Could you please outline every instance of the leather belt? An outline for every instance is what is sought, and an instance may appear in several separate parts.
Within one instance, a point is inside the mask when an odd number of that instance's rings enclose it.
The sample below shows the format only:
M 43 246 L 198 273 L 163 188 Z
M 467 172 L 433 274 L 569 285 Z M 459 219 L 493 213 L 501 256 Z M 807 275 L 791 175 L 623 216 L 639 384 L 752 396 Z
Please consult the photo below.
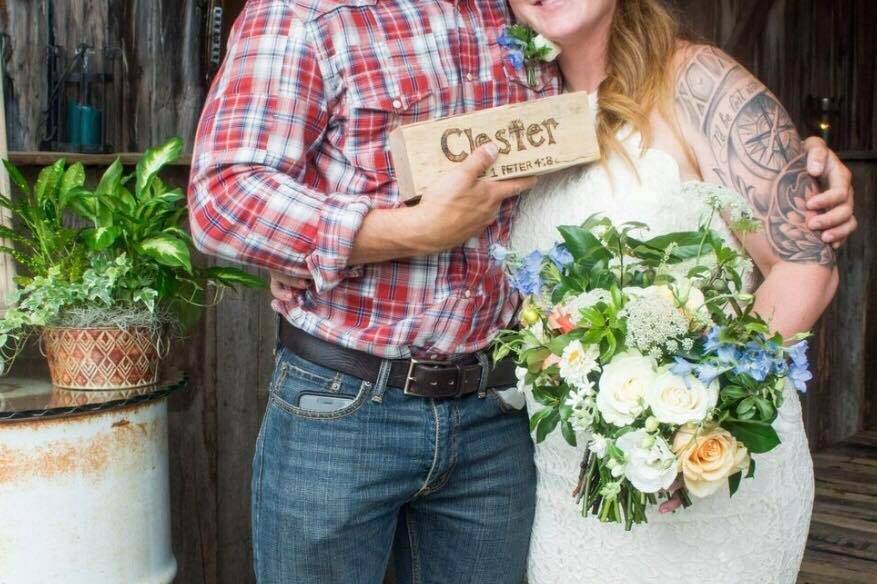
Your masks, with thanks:
M 401 388 L 406 395 L 437 399 L 456 398 L 480 391 L 484 369 L 475 354 L 467 354 L 445 361 L 410 359 L 391 360 L 390 372 L 387 381 L 388 387 Z M 376 383 L 383 363 L 385 359 L 360 351 L 343 347 L 308 334 L 282 320 L 279 333 L 279 340 L 288 350 L 306 360 L 357 378 Z M 506 388 L 516 385 L 515 364 L 511 359 L 505 359 L 488 368 L 485 388 Z

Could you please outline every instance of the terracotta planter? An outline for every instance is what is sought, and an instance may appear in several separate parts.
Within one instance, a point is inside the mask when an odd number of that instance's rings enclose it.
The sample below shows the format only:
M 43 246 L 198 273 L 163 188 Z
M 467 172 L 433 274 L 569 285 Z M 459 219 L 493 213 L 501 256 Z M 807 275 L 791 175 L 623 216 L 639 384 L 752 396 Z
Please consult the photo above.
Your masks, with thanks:
M 160 363 L 159 346 L 155 334 L 145 327 L 136 327 L 127 329 L 109 328 L 63 328 L 47 327 L 42 332 L 41 347 L 47 359 L 53 384 L 61 388 L 85 390 L 102 390 L 134 388 L 157 384 Z

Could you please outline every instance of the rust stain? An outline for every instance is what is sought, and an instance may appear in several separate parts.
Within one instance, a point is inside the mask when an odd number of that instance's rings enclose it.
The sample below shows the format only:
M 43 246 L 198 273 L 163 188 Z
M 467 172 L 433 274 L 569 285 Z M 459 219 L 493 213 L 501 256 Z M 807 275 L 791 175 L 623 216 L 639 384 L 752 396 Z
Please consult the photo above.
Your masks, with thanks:
M 6 447 L 0 444 L 0 485 L 13 483 L 33 478 L 56 479 L 66 475 L 95 476 L 102 474 L 111 466 L 136 467 L 139 463 L 144 443 L 152 438 L 160 429 L 160 420 L 144 423 L 132 423 L 126 418 L 112 424 L 110 431 L 97 433 L 91 437 L 52 441 L 26 449 Z M 17 424 L 5 429 L 0 424 L 0 437 L 4 431 L 17 431 Z M 112 431 L 116 428 L 126 428 L 126 431 Z

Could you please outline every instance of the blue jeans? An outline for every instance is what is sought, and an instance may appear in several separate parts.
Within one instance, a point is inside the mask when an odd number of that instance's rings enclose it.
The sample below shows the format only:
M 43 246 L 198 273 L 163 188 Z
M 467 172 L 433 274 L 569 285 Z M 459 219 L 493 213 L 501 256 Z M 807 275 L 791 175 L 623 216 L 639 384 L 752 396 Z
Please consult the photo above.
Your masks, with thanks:
M 381 584 L 392 550 L 399 584 L 520 584 L 525 572 L 535 501 L 535 469 L 526 413 L 509 408 L 493 391 L 454 400 L 433 400 L 405 396 L 401 390 L 366 381 L 312 364 L 282 348 L 277 356 L 268 405 L 257 442 L 254 460 L 252 512 L 255 571 L 260 584 Z M 298 407 L 300 397 L 307 394 L 342 398 L 333 411 L 316 411 Z

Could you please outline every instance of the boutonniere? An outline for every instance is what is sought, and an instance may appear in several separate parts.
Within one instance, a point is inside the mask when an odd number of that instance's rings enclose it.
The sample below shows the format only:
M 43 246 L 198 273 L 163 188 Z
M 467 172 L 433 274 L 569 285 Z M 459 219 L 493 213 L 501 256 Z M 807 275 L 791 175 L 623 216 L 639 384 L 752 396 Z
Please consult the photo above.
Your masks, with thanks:
M 542 35 L 537 33 L 530 27 L 518 24 L 514 24 L 505 28 L 498 38 L 498 43 L 508 51 L 506 57 L 516 69 L 526 69 L 527 73 L 528 83 L 532 86 L 536 85 L 536 64 L 540 62 L 553 62 L 562 51 L 557 45 Z

